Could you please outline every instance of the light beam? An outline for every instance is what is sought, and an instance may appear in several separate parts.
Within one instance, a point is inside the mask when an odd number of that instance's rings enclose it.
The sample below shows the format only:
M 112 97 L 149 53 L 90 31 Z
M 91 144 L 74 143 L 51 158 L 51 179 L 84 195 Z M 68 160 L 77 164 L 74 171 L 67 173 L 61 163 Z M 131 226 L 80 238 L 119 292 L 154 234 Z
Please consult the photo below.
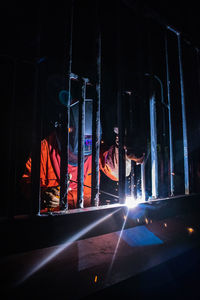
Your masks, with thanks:
M 17 286 L 21 284 L 28 279 L 43 267 L 52 260 L 63 251 L 69 247 L 72 243 L 79 239 L 91 230 L 95 228 L 95 227 L 103 222 L 114 214 L 120 210 L 120 207 L 119 209 L 103 217 L 84 228 L 80 231 L 68 239 L 55 250 L 51 253 L 44 259 L 40 261 L 28 272 L 16 283 L 16 287 Z
M 124 220 L 121 231 L 120 232 L 119 236 L 115 249 L 112 259 L 111 263 L 108 270 L 107 275 L 106 283 L 107 283 L 110 277 L 110 276 L 113 266 L 116 256 L 118 249 L 121 239 L 125 226 L 127 218 L 128 218 L 129 209 L 128 208 L 127 213 L 124 218 Z

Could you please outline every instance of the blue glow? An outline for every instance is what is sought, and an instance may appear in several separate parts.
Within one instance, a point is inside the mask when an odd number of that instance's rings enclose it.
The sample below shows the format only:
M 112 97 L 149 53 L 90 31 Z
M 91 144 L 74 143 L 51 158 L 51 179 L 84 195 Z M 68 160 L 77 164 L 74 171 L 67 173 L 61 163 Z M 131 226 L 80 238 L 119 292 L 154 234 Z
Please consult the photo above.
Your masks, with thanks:
M 154 234 L 144 226 L 139 226 L 132 228 L 123 230 L 123 233 L 119 232 L 117 233 L 126 243 L 132 247 L 137 246 L 143 246 L 154 245 L 163 244 L 163 241 L 161 240 Z
M 128 218 L 134 220 L 138 219 L 136 218 L 141 218 L 145 216 L 146 215 L 146 211 L 148 208 L 148 211 L 152 211 L 156 210 L 156 207 L 152 205 L 153 206 L 148 205 L 148 202 L 144 203 L 139 203 L 138 206 L 133 209 L 129 209 L 129 211 Z
M 92 138 L 85 138 L 85 145 L 88 146 L 92 146 Z

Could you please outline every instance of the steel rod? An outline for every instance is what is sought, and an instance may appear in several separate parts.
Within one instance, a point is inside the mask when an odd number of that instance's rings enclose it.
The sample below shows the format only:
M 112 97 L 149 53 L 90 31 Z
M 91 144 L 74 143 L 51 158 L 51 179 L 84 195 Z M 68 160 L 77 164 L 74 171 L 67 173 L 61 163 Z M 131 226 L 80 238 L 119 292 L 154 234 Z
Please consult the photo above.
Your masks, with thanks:
M 124 118 L 124 107 L 122 101 L 122 73 L 123 71 L 122 60 L 121 33 L 121 25 L 120 14 L 121 16 L 120 7 L 120 1 L 118 0 L 117 3 L 117 29 L 118 27 L 117 34 L 117 83 L 118 87 L 117 94 L 117 117 L 118 127 L 119 141 L 119 145 L 118 168 L 119 192 L 119 201 L 121 204 L 125 203 L 125 190 L 126 186 L 125 173 L 126 175 L 125 168 L 126 168 L 125 161 L 125 157 L 124 138 L 125 132 L 124 123 L 125 125 Z
M 169 148 L 170 166 L 170 195 L 173 196 L 174 194 L 174 165 L 173 146 L 173 142 L 172 129 L 171 110 L 171 92 L 170 83 L 169 66 L 168 51 L 168 47 L 167 34 L 165 37 L 165 52 L 166 66 L 166 70 L 167 88 L 168 106 L 168 112 L 169 130 Z
M 83 192 L 84 172 L 84 156 L 85 128 L 85 107 L 86 87 L 86 80 L 83 79 L 82 88 L 82 93 L 81 98 L 79 102 L 79 119 L 78 138 L 78 184 L 77 203 L 77 208 L 83 208 L 84 206 L 84 201 L 83 196 L 84 198 Z
M 153 198 L 157 198 L 158 196 L 158 166 L 157 147 L 157 135 L 156 116 L 155 97 L 153 94 L 150 100 L 150 125 L 151 145 L 151 161 L 152 187 L 152 196 Z
M 7 184 L 8 198 L 7 205 L 5 213 L 10 217 L 12 217 L 15 215 L 16 207 L 15 194 L 16 196 L 16 161 L 17 163 L 16 156 L 16 128 L 15 124 L 16 102 L 16 92 L 17 64 L 17 60 L 13 59 L 12 63 L 13 63 L 12 93 L 11 108 L 9 122 L 10 126 L 9 131 L 9 140 L 8 159 L 9 157 L 8 164 L 8 175 Z M 13 164 L 14 161 L 14 166 Z
M 67 107 L 62 111 L 61 130 L 60 138 L 61 152 L 60 173 L 60 210 L 63 210 L 68 209 L 67 193 L 68 189 L 68 164 L 69 150 L 68 146 L 69 142 L 69 122 L 70 110 L 69 101 L 68 99 Z
M 92 147 L 92 194 L 91 203 L 94 207 L 99 205 L 99 166 L 100 144 L 101 135 L 100 128 L 100 114 L 101 92 L 101 39 L 100 16 L 100 2 L 101 1 L 97 0 L 96 10 L 97 20 L 97 35 L 96 44 L 97 50 L 96 69 L 96 95 L 95 100 L 93 103 L 93 120 Z
M 141 165 L 141 187 L 142 199 L 145 200 L 146 200 L 146 188 L 145 173 L 145 164 L 144 161 Z
M 119 198 L 120 197 L 111 193 L 106 192 L 100 189 L 99 188 L 99 193 L 103 193 L 103 194 L 111 196 L 115 198 Z M 92 186 L 89 186 L 85 184 L 83 184 L 83 186 L 88 188 L 92 189 Z M 75 181 L 70 179 L 70 182 L 78 183 L 78 181 Z
M 183 139 L 183 143 L 184 163 L 184 178 L 185 194 L 189 194 L 189 170 L 188 151 L 188 147 L 187 128 L 186 118 L 185 101 L 184 82 L 183 74 L 182 57 L 181 41 L 181 37 L 179 33 L 177 36 L 178 48 L 178 53 L 180 78 L 181 96 L 182 116 L 182 121 Z
M 72 62 L 72 54 L 73 46 L 72 42 L 73 34 L 73 29 L 74 7 L 74 0 L 72 0 L 71 3 L 70 27 L 69 51 L 68 58 L 68 100 L 67 98 L 66 108 L 63 109 L 62 116 L 61 125 L 62 123 L 61 130 L 61 153 L 60 174 L 60 210 L 67 210 L 68 208 L 68 200 L 67 196 L 68 188 L 68 182 L 69 176 L 68 172 L 69 156 L 69 136 L 70 116 L 70 112 L 71 90 L 71 84 Z
M 40 65 L 36 65 L 35 82 L 35 91 L 34 95 L 33 112 L 33 120 L 32 141 L 32 154 L 31 161 L 32 159 L 31 166 L 31 214 L 36 215 L 40 215 L 41 196 L 40 179 L 40 171 L 41 149 L 41 113 L 41 109 L 39 109 L 40 104 L 39 93 L 40 77 L 40 73 L 39 71 Z

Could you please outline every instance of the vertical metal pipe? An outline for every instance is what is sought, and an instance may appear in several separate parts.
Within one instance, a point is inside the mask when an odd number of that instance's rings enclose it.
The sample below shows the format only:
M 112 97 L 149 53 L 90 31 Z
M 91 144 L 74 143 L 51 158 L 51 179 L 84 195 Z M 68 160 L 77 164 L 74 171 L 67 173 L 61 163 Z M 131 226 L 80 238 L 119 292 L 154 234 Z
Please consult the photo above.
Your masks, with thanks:
M 41 194 L 40 173 L 41 151 L 42 127 L 42 115 L 44 107 L 44 75 L 45 57 L 41 58 L 42 48 L 42 28 L 43 30 L 42 23 L 42 18 L 44 10 L 42 3 L 38 9 L 38 29 L 39 41 L 37 51 L 37 57 L 40 57 L 36 62 L 35 85 L 35 90 L 33 108 L 33 121 L 32 144 L 32 152 L 31 175 L 31 214 L 36 215 L 40 215 L 41 201 Z
M 13 58 L 13 74 L 12 91 L 11 106 L 9 122 L 9 138 L 8 159 L 9 157 L 8 164 L 8 175 L 7 184 L 6 188 L 8 192 L 8 198 L 6 210 L 5 212 L 7 216 L 12 217 L 15 215 L 16 207 L 15 199 L 16 191 L 16 129 L 15 131 L 16 126 L 15 122 L 16 106 L 16 84 L 17 64 L 17 60 Z M 13 166 L 13 162 L 15 163 Z
M 157 135 L 156 118 L 155 95 L 152 95 L 151 99 L 150 100 L 150 126 L 151 144 L 151 163 L 152 181 L 152 196 L 153 198 L 157 198 L 158 196 L 158 166 L 157 147 Z
M 72 61 L 72 52 L 73 46 L 72 48 L 73 29 L 74 7 L 74 0 L 72 0 L 71 3 L 70 27 L 69 51 L 68 58 L 68 96 L 66 108 L 63 110 L 62 114 L 61 139 L 60 144 L 61 142 L 61 153 L 60 174 L 60 210 L 67 210 L 68 208 L 68 197 L 67 199 L 68 185 L 69 176 L 68 172 L 69 154 L 69 136 L 70 116 L 70 112 L 71 90 L 71 83 Z
M 125 160 L 125 155 L 124 140 L 125 130 L 124 113 L 124 109 L 122 101 L 122 70 L 123 72 L 122 63 L 122 54 L 123 56 L 121 49 L 121 22 L 120 18 L 121 12 L 120 5 L 120 1 L 118 0 L 117 3 L 117 29 L 118 27 L 117 34 L 117 84 L 118 88 L 117 93 L 117 118 L 118 122 L 119 142 L 119 152 L 118 161 L 119 161 L 118 165 L 119 173 L 118 177 L 119 181 L 119 202 L 121 203 L 125 203 L 125 186 L 126 182 L 125 177 L 125 167 L 126 169 Z
M 169 129 L 169 147 L 170 165 L 170 195 L 173 196 L 174 194 L 174 165 L 173 146 L 173 142 L 172 129 L 171 110 L 171 100 L 170 81 L 169 70 L 168 51 L 168 47 L 167 34 L 165 37 L 165 50 L 166 68 L 167 86 L 168 105 L 168 111 Z
M 197 80 L 198 90 L 198 94 L 200 97 L 200 49 L 198 48 L 194 49 L 196 50 L 196 54 L 197 68 Z
M 133 129 L 134 125 L 133 120 L 133 102 L 134 104 L 133 94 L 131 91 L 127 91 L 124 93 L 128 96 L 129 112 L 129 122 L 127 130 L 128 131 L 127 135 L 131 135 L 132 136 L 134 135 L 134 131 Z M 131 161 L 131 165 L 130 182 L 130 193 L 131 197 L 136 197 L 136 181 L 135 183 L 136 177 L 136 163 L 133 161 Z
M 142 163 L 141 166 L 141 187 L 142 199 L 145 200 L 146 200 L 146 189 L 145 174 L 145 163 Z
M 151 157 L 151 183 L 152 194 L 152 198 L 157 198 L 158 196 L 158 167 L 157 146 L 157 134 L 156 109 L 155 94 L 153 86 L 153 81 L 149 79 L 148 95 L 149 93 L 149 102 L 150 124 L 150 135 Z M 148 61 L 149 73 L 145 74 L 146 75 L 155 78 L 153 74 L 153 60 L 154 54 L 153 56 L 152 39 L 152 34 L 149 30 L 147 34 L 148 55 Z
M 180 79 L 181 95 L 182 115 L 182 120 L 183 138 L 183 142 L 184 162 L 184 178 L 185 190 L 185 194 L 189 194 L 189 171 L 188 152 L 188 147 L 187 128 L 186 118 L 185 103 L 184 83 L 183 73 L 182 58 L 181 39 L 181 38 L 180 34 L 177 34 L 178 47 L 179 65 Z
M 92 145 L 92 196 L 91 203 L 94 207 L 99 205 L 99 165 L 100 143 L 100 114 L 101 92 L 101 38 L 100 17 L 100 4 L 99 0 L 97 0 L 96 12 L 97 18 L 97 41 L 96 45 L 97 47 L 97 55 L 96 64 L 97 68 L 96 85 L 96 98 L 94 103 L 93 101 L 93 124 Z
M 131 197 L 134 197 L 134 178 L 135 174 L 134 169 L 134 161 L 131 161 L 131 167 L 130 182 L 130 193 Z
M 85 139 L 85 107 L 86 87 L 86 81 L 87 80 L 83 79 L 82 89 L 82 93 L 81 98 L 79 102 L 79 119 L 78 138 L 78 184 L 77 203 L 77 208 L 83 208 L 84 206 L 84 201 L 83 197 L 84 197 L 83 193 L 84 173 L 84 149 L 85 143 L 84 145 Z
M 41 109 L 40 104 L 41 102 L 39 98 L 39 87 L 41 79 L 40 77 L 41 75 L 39 71 L 40 65 L 36 65 L 35 84 L 35 89 L 33 113 L 33 121 L 32 142 L 32 156 L 31 177 L 31 214 L 35 215 L 39 215 L 40 213 L 40 198 L 41 194 L 40 183 L 40 171 L 41 149 Z
M 118 157 L 119 163 L 119 202 L 121 203 L 125 203 L 125 196 L 126 184 L 126 180 L 125 173 L 126 175 L 125 168 L 126 170 L 125 158 L 126 152 L 125 154 L 124 141 L 125 130 L 124 125 L 124 111 L 122 103 L 122 96 L 119 89 L 118 94 L 118 118 L 119 138 L 119 159 Z
M 59 207 L 60 205 L 60 210 L 63 210 L 68 209 L 67 193 L 68 189 L 68 167 L 69 147 L 68 148 L 69 140 L 69 133 L 70 103 L 70 99 L 68 99 L 67 107 L 62 111 L 61 120 L 61 128 L 60 141 L 61 149 L 60 176 L 60 202 Z

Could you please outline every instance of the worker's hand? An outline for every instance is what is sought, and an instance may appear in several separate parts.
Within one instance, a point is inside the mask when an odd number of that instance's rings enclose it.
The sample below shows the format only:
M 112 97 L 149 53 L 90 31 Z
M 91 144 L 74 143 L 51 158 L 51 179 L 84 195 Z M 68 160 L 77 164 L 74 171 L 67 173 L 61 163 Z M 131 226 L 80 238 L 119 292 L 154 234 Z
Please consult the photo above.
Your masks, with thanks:
M 52 187 L 42 188 L 41 191 L 41 198 L 42 206 L 45 208 L 55 208 L 59 206 L 60 198 L 60 186 L 56 186 L 58 187 Z M 67 186 L 68 188 L 67 193 L 70 189 L 71 191 L 71 188 L 69 188 L 70 178 L 71 180 L 72 176 L 73 175 L 69 174 L 69 178 Z
M 59 206 L 60 191 L 60 187 L 58 186 L 56 187 L 54 187 L 42 188 L 41 192 L 41 196 L 42 206 L 45 208 L 55 208 Z
M 142 153 L 144 154 L 140 157 L 137 157 L 135 154 L 131 153 L 127 153 L 126 155 L 128 159 L 132 160 L 136 162 L 136 164 L 142 164 L 144 161 L 145 157 L 145 153 Z

